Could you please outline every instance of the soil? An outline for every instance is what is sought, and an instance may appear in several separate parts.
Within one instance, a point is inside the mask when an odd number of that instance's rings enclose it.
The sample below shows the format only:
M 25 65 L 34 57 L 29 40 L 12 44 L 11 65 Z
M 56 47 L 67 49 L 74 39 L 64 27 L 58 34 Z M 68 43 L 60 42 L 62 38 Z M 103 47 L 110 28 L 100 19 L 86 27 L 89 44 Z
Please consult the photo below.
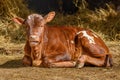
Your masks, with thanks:
M 18 50 L 12 51 L 13 54 L 0 54 L 0 80 L 120 80 L 120 42 L 108 42 L 105 44 L 107 44 L 110 50 L 113 55 L 114 66 L 110 68 L 100 67 L 91 67 L 85 66 L 85 67 L 81 69 L 71 68 L 48 68 L 32 67 L 24 67 L 22 64 L 21 60 L 23 56 L 23 48 L 21 52 L 20 49 L 19 47 Z M 6 51 L 5 49 L 2 51 Z M 7 51 L 9 51 L 8 49 Z

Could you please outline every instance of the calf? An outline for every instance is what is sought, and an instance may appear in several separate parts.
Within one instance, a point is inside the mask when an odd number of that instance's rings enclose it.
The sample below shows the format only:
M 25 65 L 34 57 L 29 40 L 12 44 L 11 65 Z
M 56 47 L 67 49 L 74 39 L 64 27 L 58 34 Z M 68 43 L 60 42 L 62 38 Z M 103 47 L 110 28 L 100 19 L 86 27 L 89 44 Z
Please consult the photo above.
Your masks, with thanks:
M 18 23 L 19 24 L 23 24 L 26 26 L 27 38 L 24 50 L 25 50 L 25 53 L 23 59 L 23 63 L 24 65 L 33 66 L 40 66 L 42 65 L 46 67 L 74 67 L 81 68 L 85 65 L 103 66 L 107 67 L 112 66 L 112 57 L 110 53 L 109 55 L 109 51 L 106 45 L 105 44 L 98 35 L 97 35 L 90 30 L 82 28 L 74 27 L 67 27 L 63 26 L 59 27 L 55 26 L 49 26 L 45 24 L 49 22 L 54 18 L 55 14 L 55 12 L 51 12 L 46 15 L 47 16 L 42 17 L 41 15 L 37 14 L 32 14 L 27 17 L 27 19 L 23 19 L 18 17 L 14 18 L 13 17 L 13 21 Z

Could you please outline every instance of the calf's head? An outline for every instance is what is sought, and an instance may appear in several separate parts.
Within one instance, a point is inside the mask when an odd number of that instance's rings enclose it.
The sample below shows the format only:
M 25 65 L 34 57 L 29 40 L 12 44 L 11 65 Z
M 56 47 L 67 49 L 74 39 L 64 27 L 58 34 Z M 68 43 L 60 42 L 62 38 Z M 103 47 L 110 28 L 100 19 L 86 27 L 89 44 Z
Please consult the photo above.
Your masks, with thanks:
M 53 11 L 51 12 L 49 12 L 46 16 L 42 17 L 41 15 L 37 14 L 32 14 L 27 17 L 27 19 L 24 19 L 19 17 L 13 18 L 13 21 L 21 25 L 24 24 L 25 25 L 27 29 L 26 28 L 27 34 L 27 38 L 29 42 L 30 46 L 35 46 L 41 43 L 42 37 L 42 36 L 44 33 L 44 28 L 46 23 L 51 21 L 54 17 L 55 16 L 55 12 Z

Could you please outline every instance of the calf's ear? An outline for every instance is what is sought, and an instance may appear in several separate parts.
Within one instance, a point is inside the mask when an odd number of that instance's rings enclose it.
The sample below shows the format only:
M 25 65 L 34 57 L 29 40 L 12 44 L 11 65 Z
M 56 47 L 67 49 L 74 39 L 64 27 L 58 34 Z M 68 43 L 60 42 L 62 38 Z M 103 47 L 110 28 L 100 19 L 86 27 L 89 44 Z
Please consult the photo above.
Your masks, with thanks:
M 55 16 L 55 12 L 53 11 L 51 12 L 49 12 L 44 18 L 44 19 L 46 23 L 51 21 L 54 17 Z
M 18 17 L 16 17 L 11 20 L 21 25 L 23 24 L 24 20 L 25 19 Z

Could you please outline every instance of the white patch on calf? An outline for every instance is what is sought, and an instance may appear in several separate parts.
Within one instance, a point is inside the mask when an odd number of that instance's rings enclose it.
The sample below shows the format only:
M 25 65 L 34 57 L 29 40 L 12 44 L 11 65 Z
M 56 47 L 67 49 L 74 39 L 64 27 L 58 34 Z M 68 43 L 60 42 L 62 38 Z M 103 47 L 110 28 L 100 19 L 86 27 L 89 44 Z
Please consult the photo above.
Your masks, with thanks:
M 31 16 L 28 16 L 28 19 L 31 19 Z
M 80 31 L 76 33 L 78 34 L 77 35 L 81 33 L 81 31 Z
M 83 33 L 82 38 L 85 37 L 87 38 L 90 44 L 95 44 L 94 37 L 93 37 L 89 35 L 88 35 L 86 31 L 80 31 L 76 34 L 78 34 L 82 33 L 82 35 Z M 95 36 L 96 38 L 96 35 Z

